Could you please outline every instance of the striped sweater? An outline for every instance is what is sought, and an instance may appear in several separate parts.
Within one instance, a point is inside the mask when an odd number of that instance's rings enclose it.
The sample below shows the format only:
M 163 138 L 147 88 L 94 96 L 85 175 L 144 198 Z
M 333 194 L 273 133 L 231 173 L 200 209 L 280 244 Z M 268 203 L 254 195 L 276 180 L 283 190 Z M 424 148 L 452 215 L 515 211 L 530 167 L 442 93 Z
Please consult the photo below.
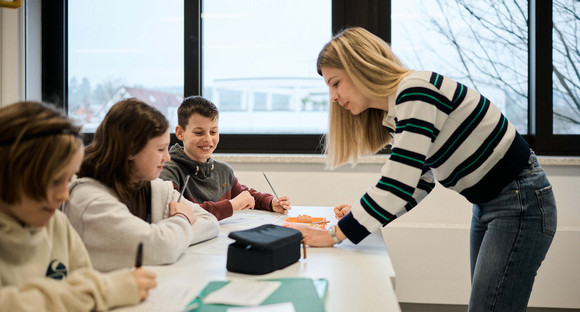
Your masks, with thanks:
M 389 98 L 389 110 L 383 123 L 386 127 L 395 128 L 390 158 L 381 170 L 382 177 L 352 208 L 350 213 L 339 221 L 339 227 L 352 242 L 358 243 L 369 234 L 399 217 L 417 205 L 434 187 L 436 180 L 443 186 L 456 191 L 473 203 L 482 203 L 493 199 L 499 191 L 515 178 L 527 163 L 530 153 L 530 147 L 517 132 L 514 127 L 490 101 L 472 89 L 434 72 L 417 71 L 408 75 L 399 85 L 396 93 Z

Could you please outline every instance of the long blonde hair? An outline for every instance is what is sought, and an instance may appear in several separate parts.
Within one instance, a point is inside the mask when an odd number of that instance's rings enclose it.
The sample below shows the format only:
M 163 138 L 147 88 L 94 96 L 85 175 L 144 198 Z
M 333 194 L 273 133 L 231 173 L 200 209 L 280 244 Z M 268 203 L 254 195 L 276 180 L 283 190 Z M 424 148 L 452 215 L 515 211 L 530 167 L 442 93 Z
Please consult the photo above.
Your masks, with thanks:
M 319 54 L 317 62 L 317 72 L 322 75 L 321 68 L 325 67 L 345 70 L 357 88 L 365 95 L 371 98 L 385 98 L 395 93 L 400 81 L 410 72 L 393 53 L 387 43 L 363 28 L 355 27 L 343 30 L 332 38 L 323 48 Z M 332 102 L 329 109 L 329 132 L 325 137 L 324 148 L 327 155 L 327 166 L 333 168 L 349 162 L 356 163 L 360 156 L 375 153 L 382 149 L 391 141 L 392 137 L 388 131 L 382 124 L 385 112 L 378 109 L 370 108 L 357 115 L 352 114 L 340 106 L 337 102 Z

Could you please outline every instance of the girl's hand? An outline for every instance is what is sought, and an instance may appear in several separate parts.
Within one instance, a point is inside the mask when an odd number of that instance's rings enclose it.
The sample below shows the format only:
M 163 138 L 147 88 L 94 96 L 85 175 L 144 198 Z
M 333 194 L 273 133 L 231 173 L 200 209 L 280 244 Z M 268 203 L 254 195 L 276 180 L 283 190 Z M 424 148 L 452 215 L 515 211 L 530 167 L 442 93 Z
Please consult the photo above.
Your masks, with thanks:
M 188 220 L 190 224 L 194 224 L 196 221 L 196 217 L 193 210 L 187 203 L 182 201 L 178 202 L 172 200 L 169 204 L 169 215 L 170 217 L 175 216 L 183 217 L 183 218 Z
M 330 247 L 335 244 L 332 238 L 327 230 L 322 229 L 308 226 L 300 225 L 290 225 L 290 227 L 295 229 L 301 232 L 303 236 L 303 240 L 306 245 L 313 247 Z
M 282 213 L 286 214 L 291 208 L 289 198 L 288 196 L 282 196 L 278 199 L 274 197 L 271 202 L 271 206 L 273 211 L 275 212 Z

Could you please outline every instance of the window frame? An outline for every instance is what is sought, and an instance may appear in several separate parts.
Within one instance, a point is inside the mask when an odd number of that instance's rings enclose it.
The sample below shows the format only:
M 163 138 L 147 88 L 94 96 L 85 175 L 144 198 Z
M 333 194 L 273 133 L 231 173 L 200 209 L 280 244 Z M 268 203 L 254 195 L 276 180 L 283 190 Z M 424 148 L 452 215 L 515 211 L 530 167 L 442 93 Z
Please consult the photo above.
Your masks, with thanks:
M 552 59 L 552 28 L 540 25 L 552 25 L 552 1 L 529 0 L 528 10 L 529 18 L 529 33 L 528 134 L 523 136 L 538 155 L 567 156 L 580 156 L 580 135 L 552 135 L 553 115 L 552 105 L 553 99 L 552 62 L 544 62 Z M 47 5 L 42 5 L 42 59 L 41 91 L 43 101 L 54 103 L 67 112 L 68 77 L 67 60 L 67 0 L 59 0 Z M 324 134 L 300 135 L 285 134 L 281 135 L 247 134 L 222 134 L 216 153 L 318 154 L 323 152 L 322 145 Z M 376 34 L 387 42 L 391 42 L 391 0 L 332 0 L 332 33 L 351 26 L 361 26 Z M 202 29 L 201 16 L 201 0 L 184 1 L 184 96 L 200 94 L 202 77 L 201 65 L 203 56 L 201 52 Z M 87 133 L 85 139 L 86 144 L 92 141 L 92 133 Z M 178 141 L 172 133 L 172 144 Z

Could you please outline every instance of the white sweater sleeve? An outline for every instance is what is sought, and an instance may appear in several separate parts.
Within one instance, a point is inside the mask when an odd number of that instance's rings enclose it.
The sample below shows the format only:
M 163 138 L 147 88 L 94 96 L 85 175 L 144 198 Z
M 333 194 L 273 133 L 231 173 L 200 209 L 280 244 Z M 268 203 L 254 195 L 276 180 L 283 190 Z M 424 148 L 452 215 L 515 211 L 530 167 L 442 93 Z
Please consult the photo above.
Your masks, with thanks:
M 0 306 L 2 311 L 105 311 L 117 306 L 138 304 L 139 300 L 135 279 L 129 270 L 118 271 L 105 274 L 100 274 L 92 269 L 86 268 L 74 272 L 67 278 L 63 280 L 54 280 L 50 278 L 38 278 L 30 281 L 21 286 L 0 286 Z
M 193 233 L 193 237 L 192 244 L 198 243 L 215 237 L 219 234 L 219 223 L 215 216 L 207 211 L 197 204 L 191 202 L 187 200 L 182 197 L 180 201 L 186 201 L 191 207 L 196 217 L 196 222 L 191 226 Z M 177 200 L 179 197 L 179 192 L 173 189 L 173 200 Z
M 115 269 L 133 267 L 135 263 L 135 258 L 138 244 L 143 241 L 143 265 L 156 265 L 174 263 L 185 250 L 193 241 L 194 233 L 192 228 L 186 220 L 181 218 L 168 218 L 151 224 L 131 214 L 128 208 L 115 197 L 110 190 L 97 184 L 84 183 L 76 186 L 71 192 L 70 200 L 66 205 L 65 210 L 72 224 L 78 232 L 86 246 L 95 268 L 101 271 L 110 271 Z

